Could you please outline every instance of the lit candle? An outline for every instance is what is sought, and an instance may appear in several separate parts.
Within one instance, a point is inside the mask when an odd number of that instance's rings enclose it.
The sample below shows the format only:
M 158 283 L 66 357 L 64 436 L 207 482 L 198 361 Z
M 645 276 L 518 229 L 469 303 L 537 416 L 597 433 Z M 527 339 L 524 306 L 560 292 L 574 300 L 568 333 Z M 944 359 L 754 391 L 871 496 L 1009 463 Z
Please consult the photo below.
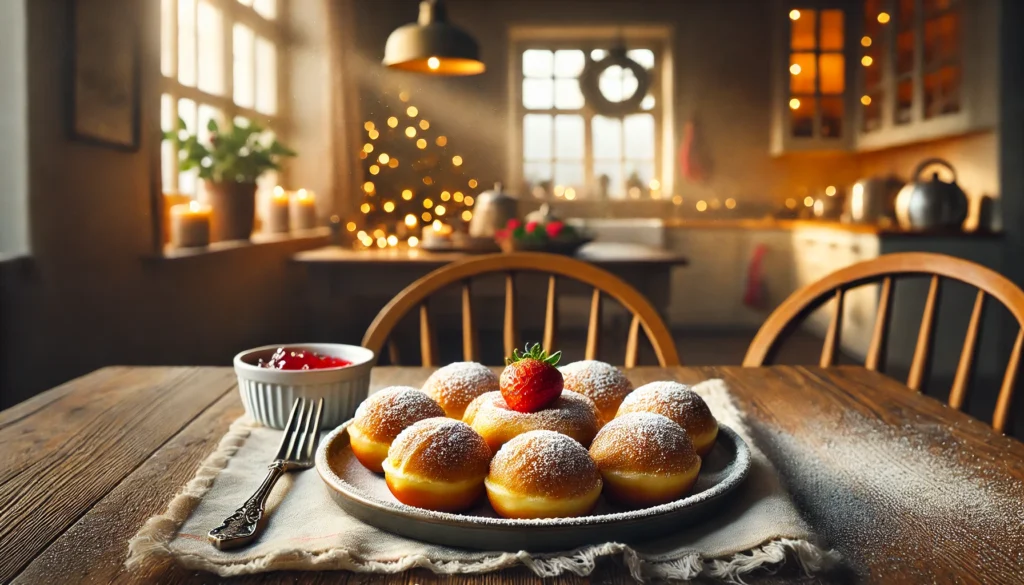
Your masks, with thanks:
M 280 233 L 289 231 L 289 216 L 290 198 L 288 193 L 284 191 L 282 187 L 278 186 L 274 188 L 271 198 L 269 199 L 264 226 L 265 231 L 269 233 Z
M 293 230 L 306 230 L 315 228 L 317 224 L 317 218 L 315 197 L 313 193 L 304 189 L 300 189 L 290 198 L 290 204 L 291 226 Z
M 200 247 L 207 246 L 210 241 L 211 206 L 201 204 L 196 201 L 192 201 L 188 204 L 176 205 L 170 209 L 170 220 L 171 242 L 173 246 L 181 248 L 188 247 Z

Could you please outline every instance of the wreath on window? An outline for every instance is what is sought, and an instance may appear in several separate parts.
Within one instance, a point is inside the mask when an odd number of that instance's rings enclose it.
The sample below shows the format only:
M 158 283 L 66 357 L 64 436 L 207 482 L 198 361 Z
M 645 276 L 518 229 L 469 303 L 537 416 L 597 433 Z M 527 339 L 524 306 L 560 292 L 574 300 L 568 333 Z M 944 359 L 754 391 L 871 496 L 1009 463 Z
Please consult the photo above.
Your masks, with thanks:
M 590 61 L 585 67 L 579 78 L 579 86 L 587 104 L 593 108 L 595 112 L 601 115 L 620 118 L 640 111 L 641 102 L 647 94 L 650 84 L 650 74 L 640 63 L 628 57 L 625 47 L 618 47 L 610 50 L 606 56 L 598 61 Z M 600 79 L 602 74 L 614 65 L 631 71 L 637 82 L 637 87 L 633 94 L 619 101 L 610 100 L 602 92 L 600 88 Z

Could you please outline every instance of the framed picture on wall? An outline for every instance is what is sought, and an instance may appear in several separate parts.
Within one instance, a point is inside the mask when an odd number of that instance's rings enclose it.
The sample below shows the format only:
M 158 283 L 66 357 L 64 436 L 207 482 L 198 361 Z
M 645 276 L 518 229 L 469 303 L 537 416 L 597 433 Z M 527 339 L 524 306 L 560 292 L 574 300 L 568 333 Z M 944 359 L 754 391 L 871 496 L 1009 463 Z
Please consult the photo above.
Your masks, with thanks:
M 140 78 L 139 55 L 140 49 L 136 0 L 67 0 L 70 19 L 70 92 L 69 123 L 72 138 L 78 140 L 133 152 L 138 149 L 140 130 Z

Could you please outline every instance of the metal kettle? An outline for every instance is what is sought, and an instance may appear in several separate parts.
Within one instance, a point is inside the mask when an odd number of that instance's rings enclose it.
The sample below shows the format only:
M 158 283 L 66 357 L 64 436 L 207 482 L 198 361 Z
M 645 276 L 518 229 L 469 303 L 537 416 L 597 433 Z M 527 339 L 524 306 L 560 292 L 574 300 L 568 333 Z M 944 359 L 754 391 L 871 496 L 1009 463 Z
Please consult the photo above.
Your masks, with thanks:
M 509 219 L 517 217 L 518 206 L 516 198 L 503 192 L 501 183 L 496 183 L 494 189 L 490 191 L 484 191 L 477 196 L 468 230 L 471 237 L 493 238 L 496 231 L 505 228 Z
M 960 229 L 968 214 L 968 198 L 956 181 L 956 173 L 951 164 L 942 159 L 932 158 L 921 162 L 914 171 L 913 179 L 901 189 L 896 199 L 896 215 L 901 228 L 908 230 L 920 230 L 950 228 Z M 953 182 L 946 182 L 939 179 L 938 173 L 933 173 L 930 180 L 922 180 L 921 175 L 926 168 L 933 165 L 945 166 L 953 175 Z

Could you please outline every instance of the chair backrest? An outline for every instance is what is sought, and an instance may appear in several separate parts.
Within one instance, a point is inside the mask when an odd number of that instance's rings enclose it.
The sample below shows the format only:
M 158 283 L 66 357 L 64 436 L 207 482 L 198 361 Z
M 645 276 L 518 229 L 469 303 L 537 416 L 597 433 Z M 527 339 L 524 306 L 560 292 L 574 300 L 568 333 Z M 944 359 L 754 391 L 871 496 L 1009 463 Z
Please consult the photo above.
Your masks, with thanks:
M 868 283 L 881 282 L 879 301 L 872 335 L 864 365 L 869 370 L 878 370 L 886 343 L 895 276 L 931 275 L 930 284 L 907 382 L 911 389 L 920 391 L 931 347 L 941 277 L 963 282 L 978 289 L 948 402 L 951 407 L 961 409 L 966 399 L 974 360 L 983 307 L 987 295 L 995 298 L 1007 308 L 1020 325 L 1024 326 L 1024 292 L 1005 277 L 985 267 L 969 261 L 945 255 L 928 253 L 895 253 L 855 264 L 837 271 L 793 293 L 769 316 L 752 341 L 744 360 L 744 366 L 760 366 L 770 361 L 781 336 L 830 299 L 834 299 L 833 312 L 819 361 L 822 368 L 835 365 L 841 332 L 844 295 L 846 291 Z M 1023 326 L 1017 336 L 1005 371 L 991 425 L 998 431 L 1004 432 L 1008 421 L 1013 391 L 1024 340 Z
M 557 296 L 558 277 L 565 277 L 593 287 L 591 299 L 585 355 L 586 359 L 597 359 L 600 344 L 601 306 L 602 294 L 617 300 L 633 316 L 627 338 L 624 365 L 633 368 L 637 361 L 640 327 L 645 332 L 662 367 L 680 365 L 672 336 L 661 318 L 647 299 L 634 288 L 614 275 L 593 265 L 560 255 L 526 252 L 484 255 L 453 263 L 433 271 L 408 286 L 396 296 L 380 311 L 363 338 L 362 345 L 379 353 L 395 327 L 406 314 L 419 308 L 421 360 L 424 366 L 436 366 L 438 357 L 435 333 L 427 305 L 428 297 L 457 282 L 461 287 L 462 308 L 463 358 L 468 361 L 477 361 L 479 354 L 470 283 L 472 277 L 503 272 L 505 280 L 505 303 L 503 333 L 503 347 L 506 356 L 519 346 L 517 319 L 515 273 L 520 272 L 536 272 L 548 274 L 545 321 L 542 345 L 548 352 L 555 349 L 558 323 Z M 392 342 L 389 346 L 393 363 L 398 359 Z

